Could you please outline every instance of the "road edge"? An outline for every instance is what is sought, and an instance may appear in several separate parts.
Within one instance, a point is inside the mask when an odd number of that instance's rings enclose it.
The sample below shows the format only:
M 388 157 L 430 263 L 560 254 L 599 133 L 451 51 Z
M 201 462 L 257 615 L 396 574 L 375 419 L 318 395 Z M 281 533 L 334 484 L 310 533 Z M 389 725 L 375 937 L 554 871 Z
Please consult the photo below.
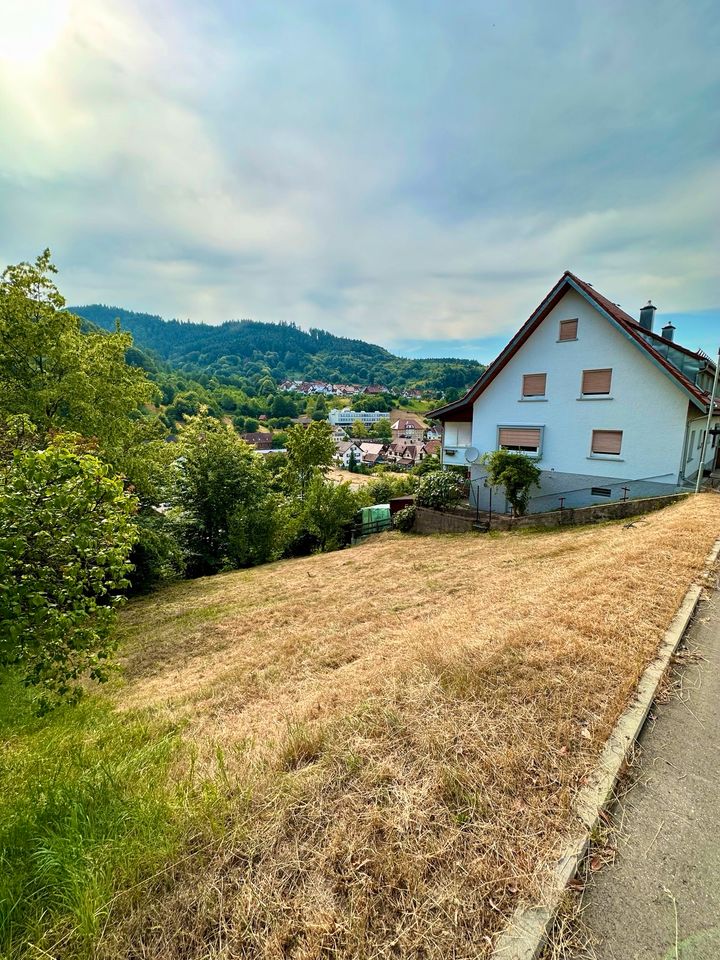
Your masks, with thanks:
M 548 934 L 569 882 L 574 877 L 586 854 L 594 831 L 601 821 L 604 810 L 609 806 L 623 766 L 634 743 L 643 727 L 662 680 L 694 614 L 704 587 L 695 581 L 689 588 L 660 643 L 656 654 L 639 679 L 633 699 L 617 721 L 601 753 L 596 767 L 575 800 L 574 810 L 584 829 L 567 844 L 553 871 L 547 888 L 545 903 L 518 907 L 499 936 L 491 955 L 491 960 L 538 960 L 547 943 Z M 708 555 L 704 572 L 709 572 L 720 555 L 720 537 Z

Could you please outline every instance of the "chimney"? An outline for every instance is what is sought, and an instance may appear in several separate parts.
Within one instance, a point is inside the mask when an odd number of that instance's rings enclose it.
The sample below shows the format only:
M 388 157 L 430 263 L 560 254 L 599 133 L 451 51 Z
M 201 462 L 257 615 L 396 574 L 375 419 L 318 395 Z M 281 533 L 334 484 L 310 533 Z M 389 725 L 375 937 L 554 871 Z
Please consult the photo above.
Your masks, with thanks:
M 661 336 L 665 339 L 672 342 L 674 339 L 675 326 L 670 322 L 664 325 L 661 332 Z
M 649 331 L 652 331 L 656 307 L 652 305 L 651 301 L 648 301 L 647 305 L 641 308 L 639 322 L 640 326 Z

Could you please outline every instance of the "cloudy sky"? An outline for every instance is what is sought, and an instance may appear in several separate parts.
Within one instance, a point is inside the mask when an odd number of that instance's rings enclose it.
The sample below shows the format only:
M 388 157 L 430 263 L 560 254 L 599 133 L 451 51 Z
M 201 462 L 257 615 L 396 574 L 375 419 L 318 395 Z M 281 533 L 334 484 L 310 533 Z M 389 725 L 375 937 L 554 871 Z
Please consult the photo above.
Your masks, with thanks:
M 720 336 L 720 151 L 720 8 L 716 1 L 605 0 L 601 3 L 524 0 L 257 0 L 0 0 L 0 259 L 5 263 L 31 258 L 49 244 L 61 270 L 60 285 L 70 303 L 100 302 L 213 323 L 232 318 L 290 320 L 381 343 L 406 353 L 476 356 L 487 361 L 568 267 L 634 314 L 649 297 L 676 321 L 680 341 L 716 350 Z

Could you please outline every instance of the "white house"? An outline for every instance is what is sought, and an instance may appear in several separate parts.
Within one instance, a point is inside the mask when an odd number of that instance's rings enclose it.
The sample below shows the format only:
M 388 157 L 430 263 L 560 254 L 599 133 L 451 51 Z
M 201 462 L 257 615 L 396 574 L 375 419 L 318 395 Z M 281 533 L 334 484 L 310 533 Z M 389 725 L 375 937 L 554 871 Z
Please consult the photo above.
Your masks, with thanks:
M 463 398 L 427 414 L 443 422 L 442 463 L 470 466 L 472 498 L 486 508 L 490 492 L 482 485 L 486 474 L 477 460 L 480 454 L 502 448 L 533 456 L 541 470 L 541 487 L 533 492 L 531 512 L 558 508 L 560 496 L 567 507 L 646 495 L 660 495 L 688 485 L 697 476 L 715 365 L 704 353 L 687 349 L 674 342 L 674 327 L 668 323 L 659 333 L 653 330 L 655 307 L 649 304 L 641 310 L 639 322 L 572 273 L 567 271 L 513 338 Z M 720 466 L 720 446 L 714 433 L 706 444 L 705 469 Z M 502 496 L 494 504 L 504 509 Z
M 334 458 L 335 462 L 344 469 L 348 469 L 353 458 L 356 465 L 358 465 L 362 462 L 363 452 L 359 444 L 353 441 L 342 441 L 337 443 Z

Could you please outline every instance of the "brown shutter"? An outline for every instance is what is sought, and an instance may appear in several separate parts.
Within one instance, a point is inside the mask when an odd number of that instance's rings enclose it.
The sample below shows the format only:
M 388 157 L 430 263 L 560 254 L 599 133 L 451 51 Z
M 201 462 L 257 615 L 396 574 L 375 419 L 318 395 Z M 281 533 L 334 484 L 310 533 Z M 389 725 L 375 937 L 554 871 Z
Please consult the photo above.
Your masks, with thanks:
M 592 434 L 592 452 L 599 454 L 612 454 L 616 455 L 620 453 L 621 449 L 623 432 L 612 430 L 594 430 Z
M 559 341 L 569 340 L 573 340 L 577 338 L 578 320 L 573 318 L 572 320 L 566 320 L 560 321 L 559 330 Z
M 539 448 L 541 432 L 539 428 L 523 427 L 501 427 L 499 430 L 499 442 L 500 446 L 515 446 L 535 448 Z
M 581 391 L 583 395 L 601 395 L 610 393 L 612 373 L 612 369 L 599 369 L 595 370 L 583 370 L 582 387 Z
M 545 396 L 546 388 L 546 373 L 528 374 L 523 375 L 523 397 L 528 397 Z

